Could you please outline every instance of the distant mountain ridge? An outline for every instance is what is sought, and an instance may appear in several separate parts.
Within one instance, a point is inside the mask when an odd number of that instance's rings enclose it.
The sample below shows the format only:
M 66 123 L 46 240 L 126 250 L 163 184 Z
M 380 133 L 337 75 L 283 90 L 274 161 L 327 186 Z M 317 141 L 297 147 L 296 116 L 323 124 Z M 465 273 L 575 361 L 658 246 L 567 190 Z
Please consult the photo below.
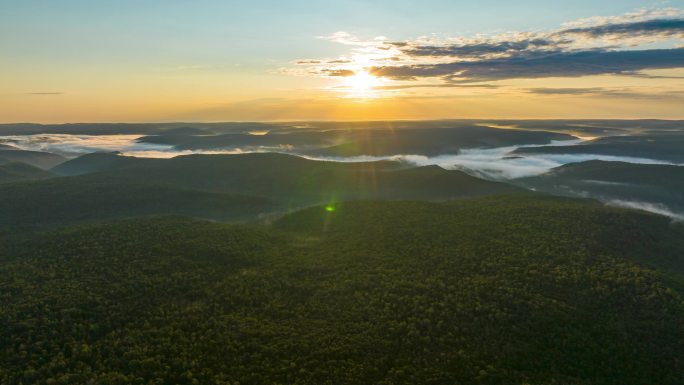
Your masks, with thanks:
M 285 152 L 293 152 L 321 156 L 341 157 L 366 155 L 383 156 L 402 154 L 414 154 L 430 156 L 457 153 L 464 148 L 485 148 L 535 144 L 544 145 L 553 141 L 572 140 L 576 137 L 561 133 L 541 131 L 529 131 L 513 129 L 503 129 L 474 125 L 452 126 L 446 125 L 442 127 L 412 128 L 377 128 L 362 130 L 349 129 L 309 130 L 289 130 L 283 129 L 268 131 L 256 135 L 252 132 L 236 132 L 212 135 L 174 132 L 141 137 L 138 141 L 142 143 L 162 144 L 172 146 L 177 150 L 199 150 L 281 148 Z

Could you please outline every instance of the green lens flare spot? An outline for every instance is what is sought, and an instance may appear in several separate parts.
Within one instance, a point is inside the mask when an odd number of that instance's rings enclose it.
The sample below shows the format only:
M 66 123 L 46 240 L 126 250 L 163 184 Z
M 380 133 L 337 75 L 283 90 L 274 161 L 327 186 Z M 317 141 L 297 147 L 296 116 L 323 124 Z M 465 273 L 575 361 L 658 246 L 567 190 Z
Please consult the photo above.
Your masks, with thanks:
M 332 205 L 328 205 L 326 206 L 325 207 L 325 211 L 328 212 L 333 212 L 337 209 Z

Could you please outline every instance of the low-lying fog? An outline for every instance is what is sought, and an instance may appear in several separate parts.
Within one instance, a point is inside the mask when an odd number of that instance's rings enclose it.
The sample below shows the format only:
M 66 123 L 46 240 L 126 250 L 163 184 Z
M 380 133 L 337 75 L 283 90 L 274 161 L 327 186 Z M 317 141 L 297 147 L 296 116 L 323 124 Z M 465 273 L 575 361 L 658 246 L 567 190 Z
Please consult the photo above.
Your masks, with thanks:
M 497 180 L 505 180 L 542 174 L 553 168 L 570 163 L 592 160 L 617 161 L 646 164 L 668 164 L 667 162 L 645 158 L 588 154 L 533 154 L 522 156 L 510 154 L 519 147 L 535 147 L 535 145 L 524 145 L 493 148 L 476 148 L 464 149 L 458 154 L 429 157 L 424 155 L 406 154 L 398 154 L 391 156 L 369 156 L 335 157 L 311 156 L 299 153 L 297 148 L 275 147 L 267 147 L 205 151 L 177 150 L 173 146 L 136 142 L 143 135 L 80 135 L 58 134 L 41 134 L 18 136 L 0 136 L 0 143 L 10 144 L 25 150 L 44 151 L 72 157 L 94 152 L 108 152 L 117 151 L 129 156 L 165 158 L 198 153 L 209 154 L 231 154 L 251 152 L 281 152 L 297 154 L 310 159 L 346 162 L 385 160 L 396 160 L 420 166 L 437 165 L 447 169 L 460 169 L 477 176 Z M 553 141 L 551 145 L 573 145 L 582 143 L 581 139 L 566 141 Z
M 502 147 L 487 149 L 463 149 L 459 154 L 430 157 L 419 155 L 398 155 L 387 157 L 379 157 L 365 156 L 344 158 L 316 157 L 306 157 L 313 159 L 345 161 L 397 160 L 420 166 L 437 165 L 446 169 L 459 169 L 483 178 L 497 180 L 506 180 L 543 174 L 553 168 L 567 164 L 592 160 L 617 161 L 647 164 L 671 164 L 663 161 L 643 158 L 587 154 L 539 154 L 520 156 L 512 156 L 511 152 L 521 147 L 535 147 L 531 145 Z M 582 141 L 563 141 L 552 143 L 556 145 L 568 145 L 577 144 Z
M 24 150 L 51 152 L 70 157 L 74 157 L 93 152 L 119 152 L 126 156 L 165 158 L 198 153 L 209 154 L 232 154 L 254 152 L 279 152 L 299 155 L 308 159 L 345 162 L 395 160 L 418 166 L 438 165 L 446 169 L 459 169 L 476 176 L 494 180 L 509 180 L 517 178 L 541 175 L 552 169 L 566 164 L 593 160 L 616 161 L 644 164 L 672 164 L 662 161 L 637 157 L 588 154 L 528 154 L 521 156 L 511 153 L 521 147 L 534 147 L 539 145 L 522 145 L 493 148 L 474 148 L 462 149 L 458 154 L 431 156 L 408 154 L 398 154 L 390 156 L 368 156 L 336 157 L 314 156 L 304 154 L 305 150 L 290 146 L 246 148 L 234 148 L 222 150 L 204 151 L 178 150 L 169 145 L 144 143 L 137 142 L 142 135 L 84 135 L 62 134 L 39 134 L 32 135 L 0 136 L 0 144 L 11 145 Z M 662 203 L 631 200 L 621 200 L 609 197 L 594 197 L 611 205 L 640 209 L 664 215 L 680 221 L 684 221 L 684 214 L 676 212 Z M 577 139 L 548 143 L 552 145 L 577 145 L 587 139 Z M 581 192 L 580 196 L 590 196 Z

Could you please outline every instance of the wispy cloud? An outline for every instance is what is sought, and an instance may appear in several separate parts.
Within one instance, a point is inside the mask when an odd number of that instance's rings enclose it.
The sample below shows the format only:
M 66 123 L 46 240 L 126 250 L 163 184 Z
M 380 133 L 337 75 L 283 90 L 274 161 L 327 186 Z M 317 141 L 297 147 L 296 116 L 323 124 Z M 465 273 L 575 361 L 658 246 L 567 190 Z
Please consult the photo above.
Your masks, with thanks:
M 684 98 L 684 91 L 672 91 L 653 93 L 621 88 L 587 87 L 583 88 L 579 88 L 529 88 L 524 90 L 528 93 L 537 95 L 572 96 L 599 96 L 604 97 L 627 98 L 633 99 L 637 98 L 650 99 L 675 98 Z
M 325 36 L 318 36 L 319 39 L 327 40 L 341 44 L 354 46 L 371 47 L 375 46 L 379 43 L 383 43 L 387 38 L 383 36 L 379 36 L 369 40 L 362 39 L 352 34 L 345 31 L 339 31 L 331 35 Z
M 643 8 L 622 15 L 608 16 L 595 16 L 576 20 L 564 23 L 563 28 L 575 28 L 606 25 L 609 24 L 616 24 L 632 22 L 636 22 L 659 19 L 684 18 L 684 10 L 676 8 L 671 7 L 667 8 Z
M 680 213 L 672 210 L 666 206 L 662 204 L 658 203 L 644 202 L 638 201 L 616 200 L 611 200 L 607 202 L 607 204 L 613 206 L 635 209 L 649 212 L 669 217 L 676 221 L 684 222 L 684 213 Z
M 481 89 L 497 89 L 501 87 L 499 85 L 487 84 L 461 84 L 449 83 L 431 84 L 419 83 L 417 84 L 400 84 L 379 86 L 375 87 L 376 89 L 387 90 L 397 90 L 415 88 L 461 88 L 468 89 L 466 88 Z
M 27 95 L 46 96 L 57 96 L 65 94 L 62 92 L 29 92 L 25 94 Z

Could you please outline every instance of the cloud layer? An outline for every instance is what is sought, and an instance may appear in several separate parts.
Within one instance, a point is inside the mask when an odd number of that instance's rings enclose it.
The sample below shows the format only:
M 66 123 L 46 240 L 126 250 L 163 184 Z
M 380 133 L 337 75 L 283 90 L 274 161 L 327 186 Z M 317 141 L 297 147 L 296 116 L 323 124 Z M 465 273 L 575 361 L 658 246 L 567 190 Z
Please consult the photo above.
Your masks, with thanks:
M 448 84 L 459 84 L 518 79 L 604 75 L 646 76 L 643 71 L 684 68 L 684 11 L 677 9 L 645 10 L 625 15 L 605 18 L 591 18 L 569 23 L 556 30 L 541 32 L 512 32 L 491 36 L 482 36 L 436 40 L 427 38 L 403 41 L 388 41 L 383 37 L 364 40 L 343 31 L 322 38 L 350 46 L 351 53 L 340 58 L 305 60 L 297 62 L 311 74 L 328 77 L 351 76 L 361 71 L 383 78 L 408 81 L 437 78 Z

